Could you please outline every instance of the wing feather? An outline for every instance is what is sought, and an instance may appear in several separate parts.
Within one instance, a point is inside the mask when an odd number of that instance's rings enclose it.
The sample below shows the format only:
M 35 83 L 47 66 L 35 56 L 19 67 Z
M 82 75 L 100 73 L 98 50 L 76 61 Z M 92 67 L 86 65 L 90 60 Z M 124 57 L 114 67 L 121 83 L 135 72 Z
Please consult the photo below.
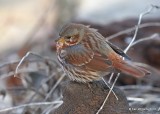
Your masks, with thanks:
M 93 70 L 100 71 L 106 71 L 104 72 L 110 71 L 110 73 L 112 69 L 113 71 L 112 63 L 113 62 L 106 57 L 108 56 L 104 56 L 98 53 L 95 53 L 93 59 L 87 64 L 84 66 L 86 67 Z
M 67 52 L 67 56 L 65 57 L 65 61 L 70 64 L 76 66 L 80 66 L 84 67 L 83 66 L 91 70 L 95 71 L 99 70 L 97 71 L 107 71 L 113 68 L 112 65 L 112 61 L 110 60 L 109 59 L 106 55 L 101 54 L 100 52 L 96 52 L 88 48 L 87 50 L 85 46 L 84 48 L 84 45 L 75 45 L 77 46 L 73 46 L 69 48 L 68 48 Z
M 67 55 L 66 53 L 65 61 L 70 64 L 76 66 L 80 66 L 84 65 L 88 63 L 93 59 L 94 55 L 94 52 L 90 49 L 83 46 L 85 45 L 82 45 L 78 44 L 80 45 L 70 46 L 70 47 L 66 49 Z
M 124 57 L 129 60 L 131 60 L 131 59 L 128 55 L 123 52 L 123 50 L 118 47 L 110 42 L 107 41 L 107 43 L 115 52 L 123 57 Z

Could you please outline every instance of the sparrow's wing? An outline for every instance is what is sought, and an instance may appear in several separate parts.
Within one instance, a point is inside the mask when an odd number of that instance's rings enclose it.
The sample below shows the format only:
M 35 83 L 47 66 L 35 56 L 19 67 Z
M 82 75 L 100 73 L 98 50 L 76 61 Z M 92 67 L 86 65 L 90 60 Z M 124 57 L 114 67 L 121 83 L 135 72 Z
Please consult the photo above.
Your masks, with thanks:
M 66 63 L 68 63 L 75 66 L 82 66 L 88 63 L 92 60 L 94 56 L 94 52 L 90 49 L 85 47 L 86 46 L 80 45 L 76 45 L 74 46 L 68 47 L 66 50 L 67 53 L 66 53 L 64 58 Z
M 103 71 L 108 72 L 106 71 L 112 72 L 113 70 L 112 61 L 105 55 L 103 55 L 97 52 L 95 52 L 94 55 L 93 59 L 87 64 L 85 64 L 85 67 L 95 71 Z
M 117 46 L 113 44 L 112 43 L 107 41 L 107 43 L 115 52 L 123 57 L 124 57 L 129 60 L 131 60 L 131 59 L 128 55 L 124 53 L 122 49 L 121 49 Z
M 78 46 L 71 47 L 67 49 L 67 53 L 65 58 L 65 62 L 75 66 L 84 67 L 94 71 L 107 71 L 112 69 L 112 61 L 106 56 L 108 55 L 105 55 L 99 52 L 96 52 L 88 48 L 84 47 L 84 45 L 76 45 Z

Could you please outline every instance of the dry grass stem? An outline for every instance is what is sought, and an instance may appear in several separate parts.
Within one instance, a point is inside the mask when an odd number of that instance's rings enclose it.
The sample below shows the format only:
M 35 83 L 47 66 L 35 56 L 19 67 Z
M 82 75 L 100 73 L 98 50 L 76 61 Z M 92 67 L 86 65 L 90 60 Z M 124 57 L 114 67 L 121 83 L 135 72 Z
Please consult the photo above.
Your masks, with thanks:
M 117 76 L 115 79 L 116 81 L 114 81 L 109 92 L 108 93 L 104 101 L 103 102 L 103 103 L 96 113 L 97 114 L 101 113 L 100 112 L 103 108 L 105 104 L 109 97 L 109 96 L 111 93 L 115 84 L 119 76 L 118 75 L 120 75 L 119 73 Z
M 51 102 L 41 102 L 33 103 L 25 104 L 13 107 L 2 109 L 1 108 L 0 113 L 9 111 L 14 110 L 21 108 L 27 107 L 30 106 L 37 106 L 48 105 L 61 104 L 64 102 L 62 101 L 55 101 Z
M 60 83 L 64 78 L 65 76 L 65 74 L 61 75 L 61 76 L 57 81 L 50 91 L 45 98 L 44 102 L 45 101 L 51 96 L 51 95 L 55 89 Z
M 135 30 L 136 28 L 137 27 L 132 27 L 130 28 L 129 28 L 125 30 L 118 32 L 117 33 L 110 36 L 106 37 L 107 40 L 110 40 L 115 38 L 121 35 L 129 33 Z M 159 27 L 160 25 L 160 23 L 158 22 L 150 22 L 152 23 L 147 23 L 141 24 L 139 25 L 139 29 L 149 27 Z
M 113 93 L 116 99 L 118 100 L 118 98 L 114 91 L 113 91 L 103 77 L 102 79 L 109 89 L 112 90 Z
M 156 39 L 160 40 L 158 39 L 160 36 L 158 33 L 155 33 L 151 35 L 151 36 L 143 38 L 141 38 L 138 40 L 132 43 L 131 47 L 136 45 L 137 44 L 141 43 L 142 42 L 150 40 Z
M 53 62 L 56 63 L 58 63 L 54 61 L 56 60 L 50 58 L 44 57 L 43 57 L 40 55 L 33 52 L 27 52 L 25 56 L 21 59 L 16 68 L 14 75 L 15 78 L 16 76 L 16 75 L 18 72 L 18 70 L 21 65 L 29 55 L 33 55 L 38 57 L 44 60 L 48 60 Z
M 110 84 L 112 79 L 113 79 L 114 74 L 113 72 L 110 76 L 108 83 Z
M 143 16 L 148 14 L 152 12 L 151 11 L 155 8 L 158 8 L 155 6 L 151 5 L 151 7 L 146 11 L 141 13 L 138 20 L 138 24 L 137 24 L 135 32 L 133 37 L 131 41 L 127 47 L 124 51 L 126 54 L 127 52 L 135 40 L 139 29 L 140 23 L 141 25 L 142 18 Z M 98 110 L 96 114 L 99 114 L 100 112 L 103 108 L 105 104 L 108 99 L 109 95 L 110 95 L 113 88 L 120 75 L 120 73 L 118 73 L 115 79 L 109 92 L 106 97 L 101 106 Z

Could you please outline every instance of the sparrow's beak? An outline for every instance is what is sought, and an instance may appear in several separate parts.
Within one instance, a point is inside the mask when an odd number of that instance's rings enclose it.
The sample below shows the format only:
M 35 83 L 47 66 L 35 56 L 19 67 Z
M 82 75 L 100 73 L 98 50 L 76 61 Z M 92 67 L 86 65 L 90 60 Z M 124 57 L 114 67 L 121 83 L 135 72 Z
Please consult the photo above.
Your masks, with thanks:
M 65 43 L 65 41 L 64 37 L 61 37 L 57 39 L 56 42 L 56 46 L 57 50 L 63 47 Z

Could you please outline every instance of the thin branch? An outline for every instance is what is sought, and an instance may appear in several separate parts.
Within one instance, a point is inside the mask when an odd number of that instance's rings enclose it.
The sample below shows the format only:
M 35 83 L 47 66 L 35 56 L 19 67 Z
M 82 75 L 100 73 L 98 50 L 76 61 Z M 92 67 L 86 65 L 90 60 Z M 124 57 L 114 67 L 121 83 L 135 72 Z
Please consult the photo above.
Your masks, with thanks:
M 57 80 L 56 84 L 55 84 L 47 95 L 45 99 L 45 101 L 49 98 L 55 89 L 63 79 L 65 76 L 65 74 L 61 75 L 61 77 Z
M 140 14 L 137 26 L 136 25 L 136 29 L 133 37 L 130 43 L 124 51 L 124 53 L 128 53 L 127 52 L 135 40 L 139 29 L 140 23 L 141 25 L 142 17 L 148 14 L 152 11 L 154 7 L 152 5 L 147 11 Z
M 114 73 L 112 73 L 109 79 L 108 83 L 110 84 L 112 79 L 114 75 Z
M 140 85 L 142 86 L 134 85 L 129 85 L 127 86 L 120 86 L 120 88 L 126 91 L 129 90 L 141 90 L 139 91 L 146 89 L 152 91 L 160 93 L 158 92 L 160 92 L 160 88 L 156 87 L 153 87 L 149 85 Z
M 119 32 L 110 36 L 106 37 L 107 40 L 110 40 L 124 34 L 126 34 L 135 30 L 136 28 L 137 27 L 132 27 L 130 28 L 129 28 L 125 30 Z M 160 23 L 158 22 L 150 22 L 152 23 L 147 23 L 141 24 L 139 25 L 139 29 L 147 27 L 157 27 L 155 26 L 159 27 L 160 25 Z
M 48 107 L 47 109 L 42 112 L 42 114 L 50 114 L 50 112 L 58 108 L 61 104 L 56 104 L 58 105 L 54 105 L 54 107 L 52 106 Z
M 135 32 L 131 42 L 130 43 L 126 48 L 124 51 L 124 53 L 128 53 L 127 52 L 130 48 L 134 42 L 136 38 L 138 31 L 140 27 L 139 27 L 141 23 L 142 19 L 142 17 L 150 13 L 153 9 L 154 8 L 158 8 L 156 6 L 152 5 L 151 6 L 147 11 L 140 14 L 137 26 L 135 28 Z M 113 76 L 111 76 L 110 79 L 111 80 Z M 123 57 L 123 59 L 124 59 L 124 58 Z
M 16 76 L 16 75 L 18 72 L 18 70 L 20 66 L 29 55 L 33 55 L 43 59 L 46 60 L 54 61 L 55 64 L 56 63 L 58 62 L 55 62 L 55 60 L 50 58 L 44 57 L 41 56 L 41 55 L 31 52 L 27 52 L 25 56 L 23 56 L 23 57 L 18 64 L 15 71 L 14 76 L 15 78 Z
M 140 102 L 144 101 L 144 98 L 131 97 L 127 97 L 128 102 L 129 101 L 133 101 Z
M 141 24 L 142 18 L 144 15 L 149 14 L 152 10 L 153 8 L 157 8 L 156 7 L 152 5 L 146 12 L 142 12 L 139 17 L 138 24 L 137 24 L 135 32 L 132 40 L 125 50 L 124 51 L 125 54 L 129 49 L 135 40 L 139 29 L 139 25 Z M 105 104 L 108 99 L 110 94 L 111 94 L 113 88 L 120 75 L 120 73 L 118 73 L 113 83 L 111 88 L 104 101 L 99 109 L 96 114 L 99 114 L 100 112 L 103 108 Z
M 27 62 L 27 66 L 23 68 L 19 68 L 17 72 L 16 73 L 17 74 L 26 73 L 35 72 L 41 70 L 46 70 L 47 65 L 41 60 L 38 59 L 34 60 L 28 60 L 24 62 Z M 0 69 L 6 68 L 5 69 L 8 67 L 13 66 L 17 66 L 20 62 L 22 60 L 18 61 L 17 61 L 5 63 L 4 64 L 0 66 Z M 9 77 L 15 75 L 15 70 L 13 68 L 13 71 L 10 71 L 6 73 L 5 71 L 5 73 L 1 72 L 0 77 L 0 79 L 8 78 Z M 54 61 L 51 61 L 55 63 L 55 69 L 56 67 L 58 72 L 63 70 L 59 68 L 57 68 L 58 63 Z M 50 60 L 48 59 L 46 58 L 46 60 Z M 34 67 L 31 66 L 35 65 L 34 66 Z M 22 61 L 21 64 L 23 63 Z
M 135 85 L 130 85 L 126 86 L 120 86 L 121 89 L 126 90 L 136 90 L 140 89 L 141 90 L 148 89 L 152 89 L 152 86 L 148 86 L 144 85 L 146 86 L 141 85 L 143 86 Z
M 7 62 L 5 63 L 0 65 L 0 69 L 1 69 L 6 66 L 15 65 L 19 65 L 17 64 L 21 61 L 19 60 L 15 61 Z M 31 63 L 35 62 L 36 63 L 42 61 L 40 60 L 27 60 L 28 64 L 30 61 Z
M 39 92 L 42 87 L 43 90 L 43 87 L 44 83 L 48 83 L 46 82 L 50 80 L 55 76 L 56 76 L 56 73 L 54 72 L 50 75 L 52 76 L 50 76 L 46 79 L 42 80 L 39 88 L 38 89 Z M 32 101 L 37 94 L 35 92 L 30 98 L 28 101 L 31 102 L 32 102 Z M 45 95 L 44 99 L 46 97 Z
M 160 37 L 160 35 L 157 33 L 152 34 L 151 36 L 143 38 L 141 38 L 138 40 L 132 43 L 131 47 L 134 46 L 139 43 L 146 41 L 155 39 Z
M 56 105 L 55 104 L 53 108 L 53 105 L 51 105 L 44 110 L 43 111 L 41 114 L 50 114 L 50 112 L 54 109 L 58 108 L 61 104 L 60 103 Z M 55 100 L 58 101 L 62 98 L 60 96 L 58 99 Z
M 151 36 L 143 38 L 141 38 L 138 40 L 134 42 L 133 43 L 131 46 L 132 47 L 142 42 L 155 39 L 160 37 L 160 35 L 157 33 L 152 34 Z M 112 73 L 109 79 L 108 83 L 111 83 L 112 78 L 113 80 L 114 73 Z M 130 49 L 130 48 L 129 47 L 129 49 Z
M 33 103 L 25 104 L 13 107 L 6 108 L 4 109 L 0 109 L 0 112 L 4 112 L 14 110 L 25 107 L 32 106 L 37 106 L 41 105 L 39 106 L 46 105 L 50 105 L 57 104 L 61 104 L 64 102 L 62 101 L 55 101 L 51 102 L 41 102 Z
M 31 52 L 27 52 L 25 56 L 23 56 L 23 57 L 18 64 L 15 71 L 14 77 L 16 77 L 16 75 L 20 66 L 27 57 L 31 54 L 33 54 Z
M 100 112 L 103 108 L 111 93 L 116 82 L 120 74 L 118 74 L 116 78 L 115 79 L 115 80 L 112 85 L 111 88 L 106 97 L 98 111 L 95 113 L 97 114 L 101 113 Z
M 22 69 L 18 69 L 20 70 L 16 72 L 16 74 L 26 73 L 35 72 L 39 70 L 42 70 L 40 69 L 28 68 L 24 68 Z M 15 75 L 15 72 L 16 71 L 12 71 L 6 74 L 1 75 L 0 80 L 6 78 L 10 77 L 11 76 Z M 19 77 L 18 76 L 18 78 L 19 78 Z
M 116 99 L 118 100 L 118 98 L 114 91 L 113 91 L 103 77 L 102 79 L 109 89 L 112 90 L 113 93 Z

